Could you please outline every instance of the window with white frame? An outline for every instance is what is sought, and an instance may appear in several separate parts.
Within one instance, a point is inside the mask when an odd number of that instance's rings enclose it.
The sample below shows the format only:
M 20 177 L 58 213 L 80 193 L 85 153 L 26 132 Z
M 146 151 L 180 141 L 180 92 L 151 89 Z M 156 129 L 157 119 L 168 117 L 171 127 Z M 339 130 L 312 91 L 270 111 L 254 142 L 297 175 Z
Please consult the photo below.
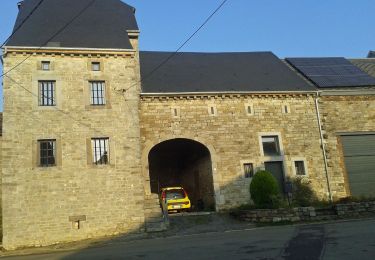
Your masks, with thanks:
M 105 89 L 105 82 L 103 81 L 91 81 L 90 84 L 91 101 L 91 105 L 98 105 L 98 106 L 107 104 L 106 103 L 106 101 L 105 94 L 106 96 Z
M 247 178 L 252 178 L 254 174 L 254 170 L 253 165 L 252 163 L 244 163 L 243 165 L 244 177 Z
M 91 140 L 93 156 L 93 164 L 100 165 L 110 164 L 109 163 L 109 138 L 92 138 Z
M 262 140 L 263 151 L 265 156 L 277 156 L 281 155 L 279 140 L 278 136 L 262 136 L 261 140 Z
M 302 160 L 296 160 L 295 162 L 294 160 L 294 164 L 295 174 L 298 176 L 305 176 L 306 174 L 305 162 Z
M 56 140 L 54 139 L 47 139 L 45 140 L 38 140 L 39 154 L 39 166 L 42 167 L 51 167 L 56 165 Z
M 39 106 L 55 106 L 56 104 L 56 98 L 55 81 L 39 81 Z

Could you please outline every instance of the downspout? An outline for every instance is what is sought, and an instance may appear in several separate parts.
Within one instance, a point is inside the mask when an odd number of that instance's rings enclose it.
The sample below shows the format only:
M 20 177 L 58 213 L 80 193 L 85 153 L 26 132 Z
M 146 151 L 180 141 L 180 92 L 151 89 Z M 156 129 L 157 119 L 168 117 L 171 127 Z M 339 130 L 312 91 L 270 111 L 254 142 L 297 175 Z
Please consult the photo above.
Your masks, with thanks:
M 323 153 L 323 157 L 324 161 L 325 171 L 327 186 L 329 195 L 329 199 L 332 204 L 333 200 L 328 174 L 328 169 L 327 158 L 324 140 L 322 130 L 321 118 L 320 114 L 318 101 L 319 93 L 320 92 L 316 92 L 315 102 L 315 106 L 317 115 L 319 131 L 320 133 L 321 145 Z

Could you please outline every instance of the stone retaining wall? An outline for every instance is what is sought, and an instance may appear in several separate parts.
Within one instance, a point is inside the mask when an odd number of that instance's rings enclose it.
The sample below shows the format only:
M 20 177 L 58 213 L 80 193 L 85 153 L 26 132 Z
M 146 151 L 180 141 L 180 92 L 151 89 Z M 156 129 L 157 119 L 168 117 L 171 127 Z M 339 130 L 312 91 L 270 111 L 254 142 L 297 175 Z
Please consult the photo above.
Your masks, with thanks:
M 348 217 L 353 217 L 375 215 L 375 201 L 373 202 L 366 202 L 342 204 L 337 204 L 332 207 L 324 208 L 305 207 L 274 209 L 265 209 L 243 210 L 232 212 L 232 215 L 244 221 L 263 223 L 272 222 L 288 222 L 311 221 L 315 221 L 333 219 L 338 219 Z
M 339 204 L 335 205 L 335 209 L 338 216 L 358 216 L 362 215 L 375 214 L 375 201 L 370 201 L 372 202 L 356 202 L 344 204 Z
M 311 220 L 309 219 L 316 216 L 315 208 L 311 207 L 306 207 L 302 208 L 298 208 L 266 209 L 244 210 L 233 213 L 233 215 L 237 217 L 242 220 L 252 222 L 263 222 L 261 223 L 270 222 L 281 222 L 285 221 L 292 222 L 297 222 L 303 220 Z

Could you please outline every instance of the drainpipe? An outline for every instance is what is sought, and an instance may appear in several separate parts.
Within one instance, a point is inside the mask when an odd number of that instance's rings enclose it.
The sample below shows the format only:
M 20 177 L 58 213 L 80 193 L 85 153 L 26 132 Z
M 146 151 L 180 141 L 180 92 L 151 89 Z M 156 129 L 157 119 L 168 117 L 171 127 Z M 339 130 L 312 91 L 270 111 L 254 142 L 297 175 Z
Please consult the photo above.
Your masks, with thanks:
M 329 199 L 332 204 L 333 201 L 332 194 L 329 180 L 328 171 L 327 159 L 325 145 L 322 130 L 321 118 L 319 108 L 318 100 L 319 96 L 319 92 L 316 92 L 315 102 L 315 106 L 317 114 L 318 124 L 320 135 L 321 143 L 323 154 L 324 164 L 325 168 L 325 172 L 327 184 L 328 191 L 329 195 Z

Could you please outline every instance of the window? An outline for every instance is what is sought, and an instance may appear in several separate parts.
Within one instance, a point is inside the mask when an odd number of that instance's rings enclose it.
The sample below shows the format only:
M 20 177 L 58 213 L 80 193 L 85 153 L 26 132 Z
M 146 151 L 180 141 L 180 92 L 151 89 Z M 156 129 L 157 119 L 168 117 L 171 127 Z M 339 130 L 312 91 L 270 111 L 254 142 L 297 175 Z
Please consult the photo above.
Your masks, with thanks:
M 244 176 L 246 178 L 252 178 L 254 174 L 253 164 L 251 163 L 245 163 L 243 164 Z
M 91 105 L 104 105 L 106 104 L 105 95 L 105 82 L 101 81 L 93 81 L 91 82 L 90 83 L 91 101 Z
M 173 118 L 179 118 L 180 116 L 180 108 L 178 107 L 172 107 L 171 109 L 171 113 Z
M 290 112 L 290 106 L 286 104 L 287 105 L 283 105 L 282 108 L 282 113 L 287 114 L 291 113 Z
M 208 108 L 208 112 L 210 116 L 216 116 L 217 114 L 217 109 L 215 105 L 210 105 Z
M 48 167 L 55 166 L 56 164 L 56 140 L 40 140 L 38 141 L 39 145 L 39 166 L 42 167 Z
M 245 104 L 245 108 L 247 115 L 254 115 L 254 109 L 252 104 Z
M 43 61 L 42 60 L 41 65 L 42 70 L 46 71 L 50 70 L 50 62 L 48 61 Z
M 296 175 L 301 176 L 305 176 L 306 174 L 305 166 L 304 161 L 294 161 L 295 173 Z
M 56 99 L 55 88 L 55 81 L 39 81 L 39 106 L 55 106 L 56 104 L 55 97 Z
M 263 136 L 262 138 L 262 142 L 264 154 L 266 156 L 276 156 L 280 155 L 280 150 L 278 136 Z
M 100 62 L 93 62 L 92 61 L 91 66 L 92 71 L 100 71 Z
M 94 138 L 92 139 L 91 139 L 93 155 L 93 163 L 97 165 L 109 164 L 109 138 Z
M 251 106 L 247 106 L 247 112 L 248 114 L 252 114 L 252 107 Z

